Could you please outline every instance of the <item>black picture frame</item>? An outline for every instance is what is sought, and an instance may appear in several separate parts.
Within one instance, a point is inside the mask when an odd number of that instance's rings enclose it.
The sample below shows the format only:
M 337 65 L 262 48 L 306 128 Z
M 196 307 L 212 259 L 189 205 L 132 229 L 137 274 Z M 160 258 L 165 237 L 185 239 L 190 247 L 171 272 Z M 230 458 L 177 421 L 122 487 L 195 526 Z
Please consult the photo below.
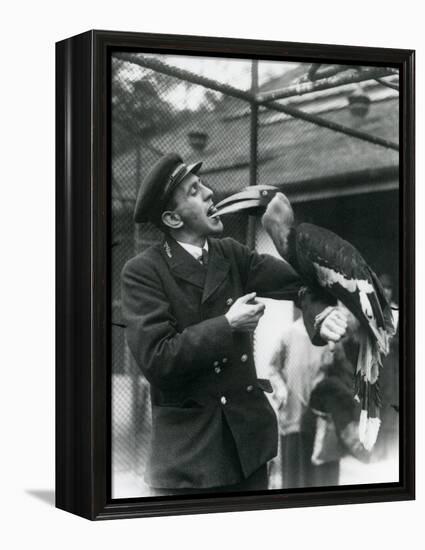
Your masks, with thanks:
M 404 500 L 415 498 L 414 287 L 414 176 L 415 170 L 414 51 L 410 50 L 263 41 L 222 38 L 100 31 L 89 31 L 56 44 L 56 232 L 56 285 L 56 507 L 92 520 L 199 513 Z M 110 316 L 108 302 L 108 278 L 110 225 L 108 179 L 109 139 L 108 89 L 110 77 L 109 59 L 110 51 L 123 50 L 282 60 L 392 66 L 400 69 L 400 260 L 401 270 L 400 293 L 400 316 L 403 320 L 400 327 L 400 391 L 400 483 L 347 486 L 334 488 L 275 491 L 259 494 L 221 496 L 145 498 L 114 500 L 108 498 L 110 442 L 109 369 Z

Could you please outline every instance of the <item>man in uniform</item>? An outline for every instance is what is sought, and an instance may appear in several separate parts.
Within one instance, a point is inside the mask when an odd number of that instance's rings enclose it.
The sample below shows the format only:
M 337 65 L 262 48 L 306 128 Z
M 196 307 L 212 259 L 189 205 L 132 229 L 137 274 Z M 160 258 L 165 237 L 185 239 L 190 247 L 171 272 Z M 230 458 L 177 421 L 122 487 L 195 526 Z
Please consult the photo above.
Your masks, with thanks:
M 278 438 L 276 417 L 264 393 L 272 390 L 269 381 L 256 378 L 251 337 L 264 310 L 264 305 L 256 301 L 256 296 L 297 300 L 302 308 L 307 329 L 314 342 L 338 341 L 345 331 L 345 322 L 335 309 L 318 325 L 317 317 L 328 305 L 302 286 L 297 274 L 286 263 L 267 255 L 260 255 L 230 238 L 219 239 L 223 229 L 221 219 L 210 217 L 215 211 L 211 190 L 203 184 L 198 174 L 202 163 L 186 165 L 177 154 L 169 154 L 159 160 L 143 182 L 136 201 L 135 222 L 150 221 L 163 230 L 165 240 L 128 261 L 122 272 L 122 299 L 127 341 L 136 362 L 150 383 L 152 403 L 152 437 L 146 479 L 154 495 L 256 490 L 267 489 L 267 462 L 276 455 Z

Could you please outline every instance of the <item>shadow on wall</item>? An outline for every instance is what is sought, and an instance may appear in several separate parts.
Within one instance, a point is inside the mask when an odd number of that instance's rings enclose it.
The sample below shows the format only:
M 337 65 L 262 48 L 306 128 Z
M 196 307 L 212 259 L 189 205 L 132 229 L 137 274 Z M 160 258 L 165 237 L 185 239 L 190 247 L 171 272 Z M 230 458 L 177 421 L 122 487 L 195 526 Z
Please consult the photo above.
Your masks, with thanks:
M 24 491 L 29 495 L 36 498 L 41 501 L 50 506 L 55 506 L 55 491 L 52 489 L 41 489 L 39 490 L 31 489 Z

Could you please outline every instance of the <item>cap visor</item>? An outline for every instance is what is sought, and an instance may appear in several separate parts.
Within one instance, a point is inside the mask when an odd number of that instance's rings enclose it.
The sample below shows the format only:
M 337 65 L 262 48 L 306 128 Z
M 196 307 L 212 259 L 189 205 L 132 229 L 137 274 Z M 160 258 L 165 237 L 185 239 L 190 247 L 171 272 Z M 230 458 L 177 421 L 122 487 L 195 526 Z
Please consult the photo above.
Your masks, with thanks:
M 188 173 L 192 173 L 197 174 L 202 166 L 203 162 L 202 161 L 188 165 L 187 169 L 187 173 L 186 176 Z

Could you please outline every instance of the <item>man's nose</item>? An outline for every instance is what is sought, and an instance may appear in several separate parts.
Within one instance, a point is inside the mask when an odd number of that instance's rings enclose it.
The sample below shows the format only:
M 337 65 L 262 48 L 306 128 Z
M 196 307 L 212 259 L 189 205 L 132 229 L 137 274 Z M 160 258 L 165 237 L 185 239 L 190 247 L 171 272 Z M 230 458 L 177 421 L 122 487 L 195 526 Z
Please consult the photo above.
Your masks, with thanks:
M 205 200 L 209 199 L 213 195 L 213 191 L 208 187 L 202 183 L 203 193 Z

